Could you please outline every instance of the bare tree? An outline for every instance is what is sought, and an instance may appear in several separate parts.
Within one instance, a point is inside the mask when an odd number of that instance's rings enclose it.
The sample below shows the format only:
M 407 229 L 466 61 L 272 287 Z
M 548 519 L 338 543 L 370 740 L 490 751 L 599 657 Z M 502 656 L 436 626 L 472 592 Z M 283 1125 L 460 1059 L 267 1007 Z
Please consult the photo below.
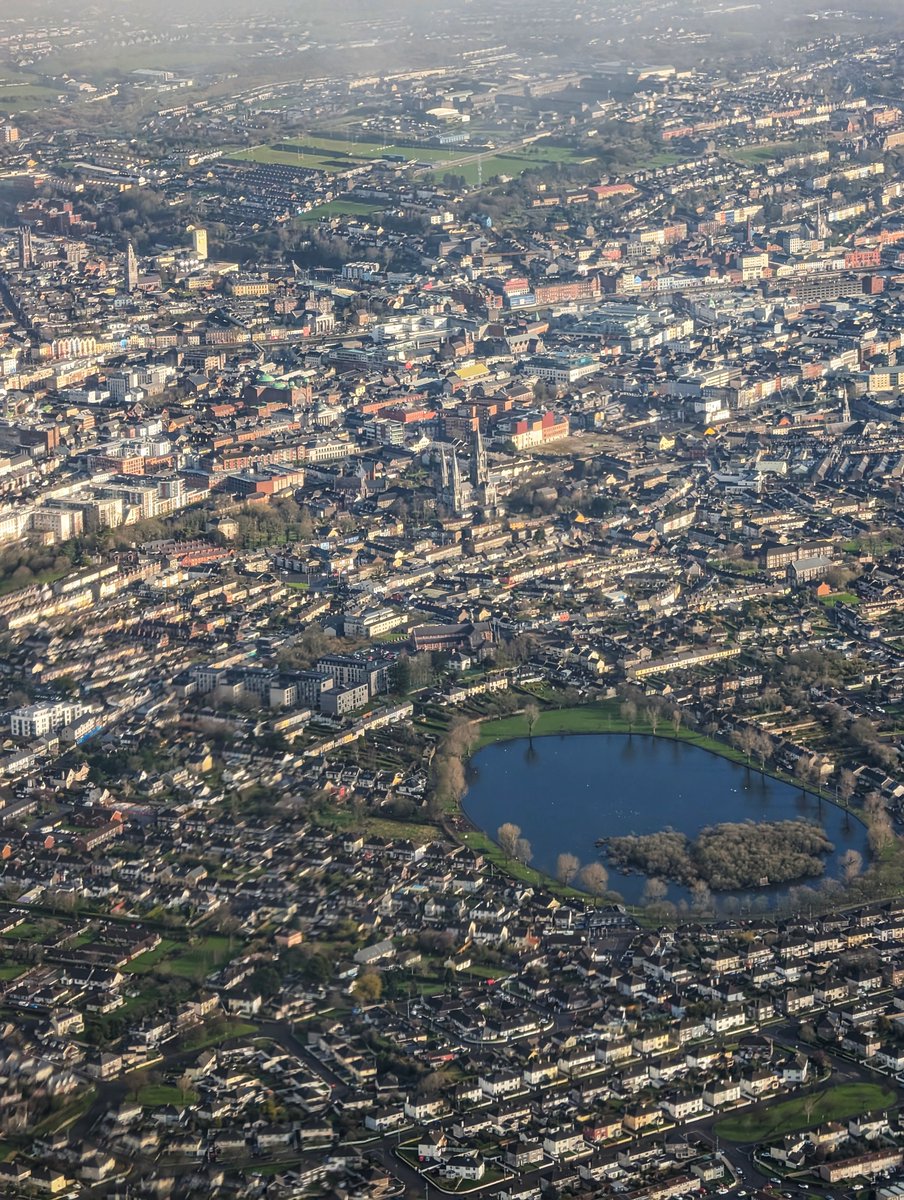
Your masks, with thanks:
M 497 841 L 501 848 L 506 858 L 510 859 L 514 857 L 516 848 L 518 841 L 521 836 L 521 831 L 520 827 L 512 823 L 504 823 L 497 828 Z
M 628 726 L 629 734 L 633 733 L 633 726 L 637 718 L 637 706 L 633 700 L 625 700 L 620 707 L 620 714 L 622 718 Z
M 430 1072 L 419 1081 L 418 1088 L 419 1094 L 423 1096 L 434 1096 L 441 1091 L 443 1087 L 447 1085 L 451 1077 L 448 1069 L 441 1068 Z
M 519 862 L 525 865 L 529 864 L 533 857 L 533 853 L 530 841 L 523 837 L 519 837 L 516 842 L 513 857 Z
M 531 701 L 525 706 L 524 713 L 528 729 L 529 740 L 532 741 L 533 730 L 540 715 L 540 711 L 538 706 L 535 702 Z
M 864 816 L 868 827 L 869 845 L 874 852 L 880 852 L 893 841 L 895 836 L 887 808 L 881 793 L 874 790 L 867 794 L 864 800 Z
M 765 773 L 765 766 L 772 754 L 773 749 L 771 736 L 765 731 L 761 731 L 756 735 L 754 752 L 759 762 L 761 773 Z
M 862 873 L 863 865 L 862 855 L 856 849 L 849 849 L 842 856 L 840 862 L 842 870 L 842 876 L 846 885 L 852 884 Z
M 556 863 L 556 877 L 560 883 L 566 886 L 570 885 L 579 871 L 581 865 L 579 860 L 575 855 L 568 853 L 560 853 L 557 858 Z
M 694 911 L 698 913 L 706 913 L 711 911 L 713 906 L 712 895 L 709 887 L 704 880 L 699 880 L 692 885 L 690 890 L 691 894 L 691 905 Z
M 435 758 L 433 765 L 434 788 L 433 793 L 437 803 L 436 807 L 437 811 L 430 814 L 435 816 L 442 812 L 446 804 L 455 804 L 462 798 L 467 786 L 464 768 L 461 758 L 455 756 Z
M 748 726 L 741 726 L 733 731 L 731 739 L 734 745 L 744 754 L 749 765 L 754 745 L 755 733 L 753 729 Z
M 661 879 L 655 877 L 647 879 L 643 893 L 643 899 L 645 903 L 650 905 L 658 903 L 665 899 L 668 891 L 668 885 Z
M 579 877 L 582 887 L 598 900 L 605 893 L 608 883 L 608 873 L 603 865 L 598 862 L 591 862 L 584 866 L 580 872 Z
M 460 714 L 454 718 L 450 724 L 444 740 L 444 750 L 449 757 L 456 757 L 469 758 L 479 737 L 479 730 L 476 722 L 470 720 Z
M 646 711 L 647 719 L 653 735 L 656 736 L 660 717 L 660 712 L 657 705 L 651 705 Z
M 798 758 L 794 766 L 794 775 L 800 784 L 802 792 L 806 792 L 807 784 L 812 785 L 814 779 L 818 772 L 818 768 L 814 756 L 803 752 Z
M 847 807 L 856 789 L 856 778 L 853 772 L 846 768 L 841 770 L 838 781 L 838 796 L 844 806 Z
M 876 819 L 886 815 L 886 805 L 880 792 L 876 790 L 872 790 L 865 796 L 863 804 L 864 815 L 868 821 Z
M 684 715 L 682 710 L 679 705 L 676 704 L 672 710 L 672 722 L 674 735 L 677 740 L 679 735 L 683 721 Z

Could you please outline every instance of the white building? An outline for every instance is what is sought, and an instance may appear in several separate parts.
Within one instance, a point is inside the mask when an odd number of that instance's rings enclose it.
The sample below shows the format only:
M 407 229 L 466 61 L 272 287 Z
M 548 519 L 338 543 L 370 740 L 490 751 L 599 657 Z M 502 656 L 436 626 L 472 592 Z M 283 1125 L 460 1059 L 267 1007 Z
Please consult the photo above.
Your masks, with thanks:
M 10 718 L 12 735 L 18 737 L 32 739 L 44 736 L 51 732 L 55 732 L 71 724 L 89 710 L 81 704 L 66 701 L 55 704 L 39 704 L 22 707 L 13 711 Z

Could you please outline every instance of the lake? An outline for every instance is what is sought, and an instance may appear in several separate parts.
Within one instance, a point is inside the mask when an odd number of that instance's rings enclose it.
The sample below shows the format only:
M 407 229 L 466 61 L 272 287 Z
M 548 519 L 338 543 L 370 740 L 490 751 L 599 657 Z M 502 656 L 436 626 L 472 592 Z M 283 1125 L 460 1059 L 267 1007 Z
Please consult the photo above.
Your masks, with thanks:
M 503 822 L 517 823 L 533 848 L 533 866 L 554 875 L 557 854 L 571 852 L 584 864 L 600 858 L 595 842 L 600 837 L 655 833 L 669 826 L 693 838 L 706 826 L 726 822 L 808 819 L 822 825 L 836 850 L 826 858 L 826 878 L 840 877 L 839 859 L 847 849 L 856 849 L 868 861 L 867 833 L 863 824 L 837 807 L 791 785 L 679 740 L 635 734 L 571 734 L 536 737 L 493 744 L 477 752 L 469 765 L 469 787 L 461 805 L 471 821 L 493 837 Z M 623 875 L 608 865 L 611 886 L 632 903 L 640 901 L 645 881 L 641 875 Z M 670 882 L 668 900 L 688 898 L 687 889 Z M 765 889 L 772 898 L 784 897 L 788 886 Z M 819 878 L 797 882 L 818 886 Z

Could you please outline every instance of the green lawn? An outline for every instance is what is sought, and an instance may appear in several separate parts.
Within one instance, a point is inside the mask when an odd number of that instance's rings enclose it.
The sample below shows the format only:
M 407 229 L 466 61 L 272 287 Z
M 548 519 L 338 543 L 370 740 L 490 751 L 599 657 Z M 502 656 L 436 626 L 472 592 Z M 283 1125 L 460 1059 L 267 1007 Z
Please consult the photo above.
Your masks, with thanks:
M 326 155 L 343 156 L 353 159 L 363 160 L 402 156 L 407 160 L 424 162 L 443 161 L 455 155 L 456 150 L 446 147 L 384 145 L 379 142 L 356 140 L 353 136 L 305 135 L 296 139 L 285 139 L 280 144 L 297 145 L 307 151 L 322 152 Z
M 642 159 L 636 164 L 635 169 L 653 170 L 661 167 L 672 166 L 686 158 L 687 156 L 671 150 L 663 150 Z
M 720 1138 L 735 1142 L 763 1142 L 829 1121 L 840 1121 L 866 1113 L 891 1107 L 897 1100 L 896 1092 L 872 1083 L 850 1083 L 772 1104 L 757 1107 L 750 1111 L 726 1117 L 716 1125 L 715 1131 Z
M 734 149 L 725 152 L 725 157 L 733 159 L 749 165 L 759 165 L 768 161 L 791 157 L 797 154 L 810 152 L 812 145 L 806 142 L 789 142 L 764 143 L 756 146 L 747 146 Z
M 467 184 L 475 185 L 482 179 L 485 183 L 497 176 L 519 177 L 526 172 L 561 162 L 570 163 L 595 160 L 592 153 L 582 153 L 566 147 L 545 146 L 541 143 L 516 150 L 495 154 L 490 151 L 483 155 L 479 161 L 473 157 L 477 152 L 473 149 L 462 153 L 462 157 L 472 156 L 472 161 L 458 164 L 448 151 L 432 173 L 437 178 L 450 174 L 462 176 Z
M 51 569 L 38 573 L 31 579 L 25 582 L 10 577 L 0 580 L 0 596 L 8 594 L 38 584 L 46 584 L 55 582 L 71 573 L 72 565 L 56 570 Z
M 257 1026 L 248 1022 L 229 1019 L 224 1028 L 200 1026 L 186 1035 L 181 1044 L 184 1049 L 198 1050 L 217 1045 L 236 1038 L 248 1036 L 257 1032 Z
M 353 829 L 365 836 L 375 836 L 389 838 L 405 838 L 419 845 L 427 844 L 441 836 L 439 828 L 435 824 L 382 817 L 363 816 L 359 818 L 348 808 L 336 805 L 325 804 L 318 810 L 318 819 L 324 825 L 337 830 L 351 831 Z
M 876 533 L 852 539 L 842 544 L 842 549 L 845 553 L 854 554 L 859 554 L 864 551 L 877 556 L 884 556 L 892 550 L 897 548 L 898 542 L 897 538 L 892 538 Z
M 11 981 L 17 978 L 28 970 L 28 965 L 12 962 L 0 965 L 0 981 Z
M 529 169 L 560 163 L 593 162 L 595 153 L 540 142 L 509 152 L 495 153 L 488 149 L 479 164 L 476 158 L 477 149 L 467 145 L 452 147 L 384 145 L 378 142 L 355 140 L 347 136 L 305 135 L 296 139 L 283 139 L 276 143 L 230 152 L 227 156 L 234 161 L 247 161 L 264 164 L 282 164 L 335 173 L 375 160 L 402 157 L 408 162 L 436 164 L 432 173 L 440 179 L 446 172 L 463 176 L 468 184 L 477 184 L 480 175 L 486 181 L 498 175 L 519 176 Z M 304 215 L 303 220 L 315 220 L 325 214 L 318 209 Z M 341 213 L 343 200 L 324 207 Z M 357 207 L 349 212 L 361 213 Z
M 210 972 L 229 960 L 233 953 L 238 953 L 239 944 L 235 942 L 230 950 L 230 938 L 223 936 L 207 936 L 192 945 L 164 938 L 156 948 L 141 955 L 123 968 L 124 973 L 140 975 L 155 971 L 200 983 Z
M 501 849 L 487 834 L 481 831 L 471 830 L 464 833 L 462 839 L 468 847 L 480 853 L 495 866 L 506 874 L 533 887 L 543 888 L 552 892 L 559 896 L 587 898 L 587 894 L 571 888 L 564 887 L 542 872 L 534 868 L 506 858 Z
M 557 709 L 542 709 L 533 731 L 534 736 L 580 733 L 629 733 L 628 723 L 622 718 L 619 701 L 602 701 L 577 707 Z M 528 731 L 525 716 L 517 715 L 485 720 L 480 725 L 479 747 L 495 742 L 527 737 Z M 724 755 L 737 761 L 743 761 L 742 756 L 732 747 L 681 726 L 678 733 L 681 740 Z M 641 713 L 633 723 L 633 732 L 641 734 L 653 733 L 649 723 Z M 674 737 L 674 728 L 670 721 L 663 719 L 658 724 L 657 732 L 659 736 Z
M 163 938 L 158 946 L 138 956 L 122 968 L 124 974 L 144 974 L 156 969 L 161 962 L 170 956 L 179 943 L 166 938 Z
M 85 1113 L 90 1107 L 96 1094 L 94 1087 L 89 1087 L 75 1098 L 65 1103 L 28 1131 L 31 1136 L 39 1136 L 45 1133 L 58 1130 L 70 1125 Z
M 200 983 L 207 974 L 229 960 L 233 953 L 238 953 L 240 947 L 238 943 L 233 942 L 230 950 L 230 938 L 223 936 L 211 936 L 203 938 L 197 945 L 186 946 L 182 952 L 172 958 L 167 964 L 167 972 Z
M 0 107 L 7 107 L 20 110 L 37 108 L 57 102 L 58 97 L 62 94 L 62 90 L 36 84 L 20 83 L 0 83 Z
M 820 601 L 823 605 L 832 606 L 838 601 L 846 605 L 850 605 L 854 606 L 860 604 L 860 598 L 855 594 L 848 592 L 838 592 L 826 596 L 820 597 Z
M 363 160 L 342 155 L 328 156 L 315 153 L 303 153 L 300 147 L 298 150 L 280 149 L 274 146 L 262 145 L 242 150 L 231 152 L 226 156 L 232 161 L 245 161 L 265 165 L 279 164 L 332 173 L 338 173 L 360 165 Z
M 385 206 L 381 204 L 374 204 L 361 201 L 354 201 L 336 200 L 313 208 L 307 212 L 300 214 L 295 220 L 300 223 L 309 223 L 338 216 L 372 216 L 380 211 Z M 289 586 L 308 588 L 308 585 L 298 585 L 294 584 Z
M 145 1107 L 153 1108 L 171 1105 L 177 1108 L 183 1108 L 197 1100 L 197 1093 L 189 1089 L 185 1092 L 175 1086 L 149 1084 L 139 1089 L 137 1097 L 138 1103 Z
M 27 941 L 42 937 L 46 932 L 46 927 L 35 922 L 31 922 L 27 920 L 4 935 L 7 939 L 18 941 Z
M 459 153 L 468 152 L 442 147 L 385 145 L 338 136 L 305 135 L 298 138 L 284 138 L 270 145 L 262 145 L 229 153 L 231 159 L 257 162 L 266 164 L 281 163 L 331 172 L 339 172 L 369 161 L 402 156 L 406 161 L 443 162 Z
M 427 844 L 441 836 L 438 827 L 432 824 L 422 824 L 415 822 L 398 821 L 390 818 L 367 817 L 363 823 L 362 832 L 372 835 L 389 838 L 405 838 L 419 845 Z

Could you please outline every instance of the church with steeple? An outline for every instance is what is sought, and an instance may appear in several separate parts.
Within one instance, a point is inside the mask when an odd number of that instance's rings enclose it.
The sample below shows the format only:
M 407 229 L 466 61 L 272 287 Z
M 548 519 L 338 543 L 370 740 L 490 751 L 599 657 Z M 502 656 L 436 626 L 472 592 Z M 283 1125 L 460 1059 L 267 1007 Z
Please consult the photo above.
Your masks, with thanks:
M 495 484 L 490 480 L 486 450 L 481 431 L 479 426 L 473 431 L 470 462 L 470 477 L 472 496 L 475 505 L 487 519 L 494 517 L 497 504 L 497 492 Z
M 456 516 L 462 516 L 474 512 L 488 519 L 495 515 L 497 504 L 497 492 L 495 484 L 490 480 L 486 449 L 479 427 L 472 433 L 467 481 L 463 477 L 457 451 L 454 447 L 440 446 L 439 479 L 436 498 Z
M 466 508 L 466 501 L 462 476 L 456 449 L 452 447 L 448 452 L 445 446 L 440 446 L 440 478 L 437 497 L 440 503 L 446 506 L 456 516 L 464 515 Z

